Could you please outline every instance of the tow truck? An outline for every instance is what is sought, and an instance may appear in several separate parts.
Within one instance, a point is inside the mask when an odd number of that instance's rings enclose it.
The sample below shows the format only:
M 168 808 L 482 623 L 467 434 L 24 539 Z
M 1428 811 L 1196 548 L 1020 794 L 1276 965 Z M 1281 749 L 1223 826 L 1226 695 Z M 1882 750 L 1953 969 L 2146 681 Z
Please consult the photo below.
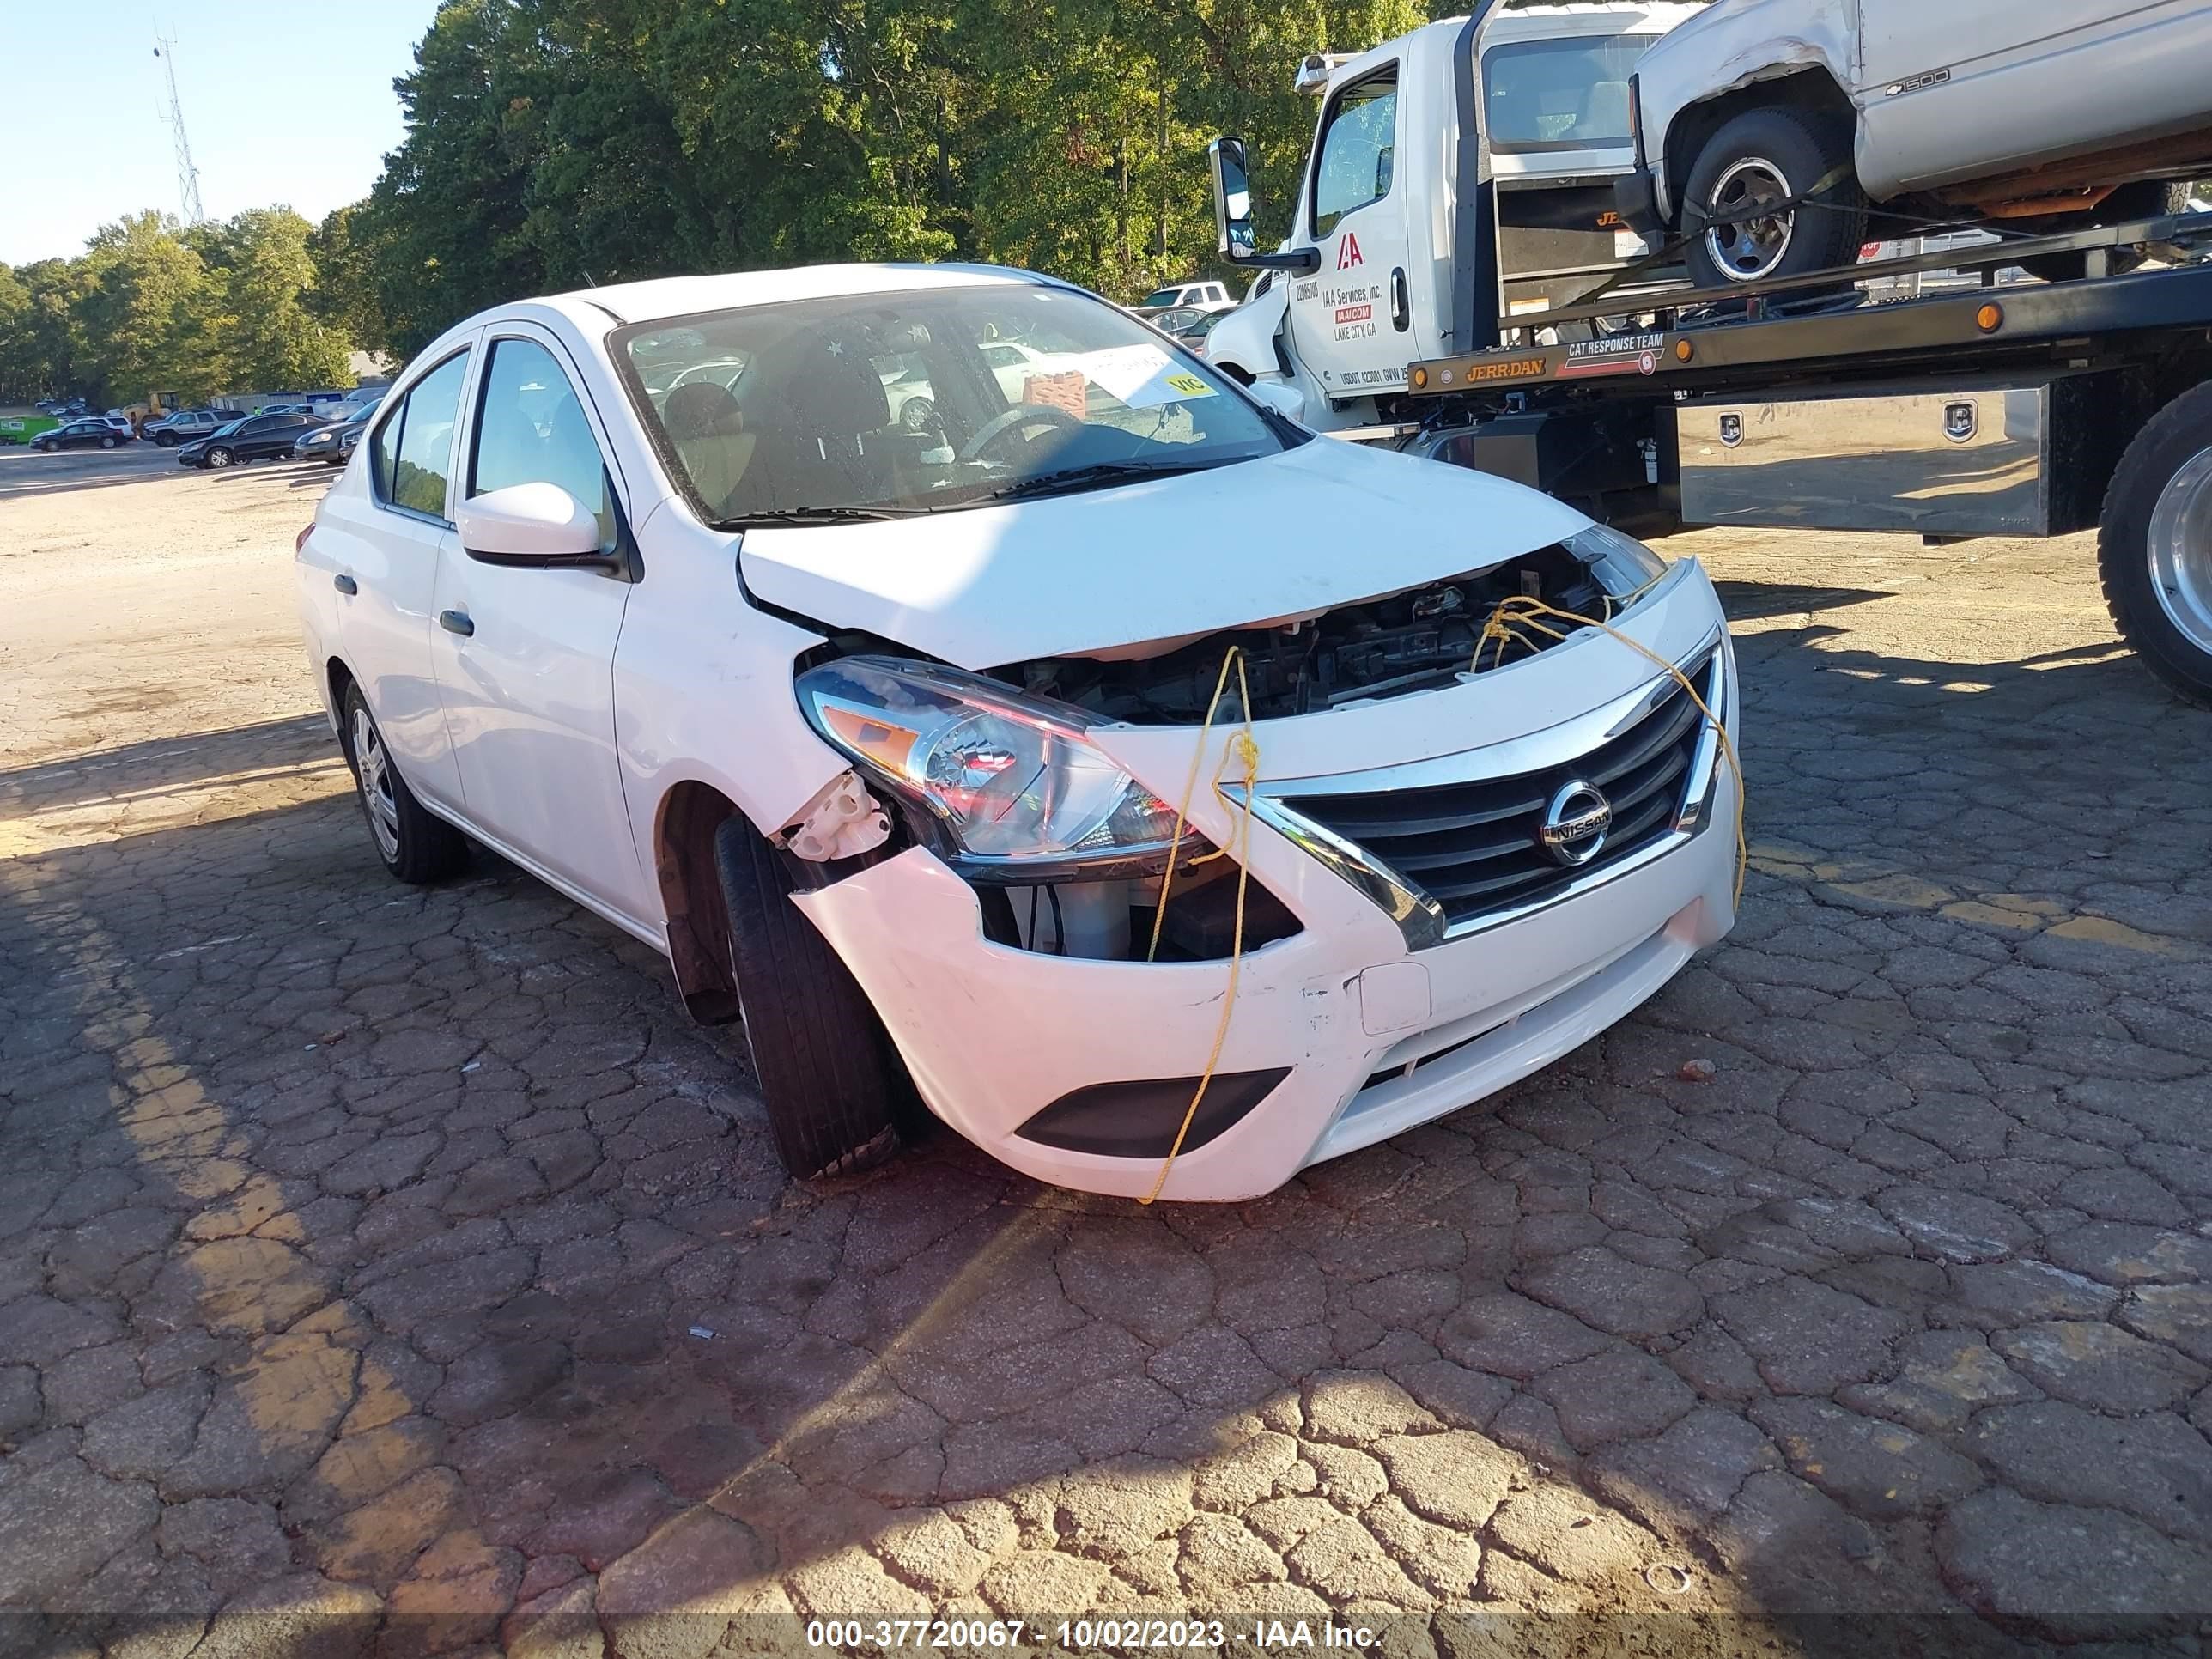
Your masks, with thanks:
M 1523 301 L 1501 260 L 1501 169 L 1483 118 L 1486 27 L 1497 0 L 1479 0 L 1472 12 L 1327 64 L 1322 112 L 1289 237 L 1273 252 L 1257 249 L 1248 152 L 1233 136 L 1209 146 L 1221 258 L 1261 272 L 1245 304 L 1212 331 L 1208 358 L 1254 382 L 1281 386 L 1312 428 L 1516 479 L 1648 538 L 1700 524 L 1914 532 L 1934 545 L 1984 536 L 2049 537 L 2096 528 L 2102 588 L 2118 632 L 2147 666 L 2183 699 L 2212 708 L 2212 214 L 2187 213 L 1886 258 L 1719 290 L 1686 287 L 1672 246 L 1632 251 L 1563 302 Z M 2079 280 L 1999 284 L 2000 271 L 2053 253 L 2080 256 Z M 1979 279 L 1920 297 L 1877 298 L 1899 279 L 1940 269 Z

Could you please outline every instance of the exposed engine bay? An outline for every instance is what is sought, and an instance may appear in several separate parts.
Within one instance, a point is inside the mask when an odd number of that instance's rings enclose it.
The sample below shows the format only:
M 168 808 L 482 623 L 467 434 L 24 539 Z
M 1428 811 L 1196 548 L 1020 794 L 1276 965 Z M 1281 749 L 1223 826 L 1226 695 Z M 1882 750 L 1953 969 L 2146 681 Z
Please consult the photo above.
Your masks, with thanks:
M 1485 625 L 1501 600 L 1526 595 L 1578 615 L 1602 616 L 1607 592 L 1586 563 L 1555 544 L 1507 560 L 1492 569 L 1363 603 L 1345 605 L 1291 624 L 1224 631 L 1142 657 L 1040 659 L 998 669 L 994 677 L 1115 720 L 1137 724 L 1194 724 L 1204 720 L 1229 647 L 1243 646 L 1254 720 L 1304 714 L 1365 699 L 1390 696 L 1451 684 L 1459 676 L 1519 660 L 1558 642 L 1550 634 L 1522 624 L 1508 640 L 1483 640 Z M 1216 720 L 1242 720 L 1237 675 L 1231 675 Z

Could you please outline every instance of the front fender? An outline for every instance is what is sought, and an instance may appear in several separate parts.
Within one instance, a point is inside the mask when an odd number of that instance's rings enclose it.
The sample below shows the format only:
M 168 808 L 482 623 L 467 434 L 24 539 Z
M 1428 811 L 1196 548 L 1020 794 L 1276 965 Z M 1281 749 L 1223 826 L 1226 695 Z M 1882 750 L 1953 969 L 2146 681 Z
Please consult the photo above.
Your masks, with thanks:
M 1682 179 L 1674 175 L 1669 150 L 1678 122 L 1692 108 L 1760 82 L 1821 70 L 1847 97 L 1856 85 L 1859 21 L 1857 0 L 1740 0 L 1736 5 L 1714 7 L 1665 35 L 1641 56 L 1636 66 L 1644 159 L 1654 176 L 1656 210 L 1670 222 L 1680 204 Z
M 1274 343 L 1285 318 L 1292 278 L 1286 272 L 1220 319 L 1207 335 L 1206 356 L 1210 365 L 1237 370 L 1250 380 L 1282 377 L 1282 368 Z

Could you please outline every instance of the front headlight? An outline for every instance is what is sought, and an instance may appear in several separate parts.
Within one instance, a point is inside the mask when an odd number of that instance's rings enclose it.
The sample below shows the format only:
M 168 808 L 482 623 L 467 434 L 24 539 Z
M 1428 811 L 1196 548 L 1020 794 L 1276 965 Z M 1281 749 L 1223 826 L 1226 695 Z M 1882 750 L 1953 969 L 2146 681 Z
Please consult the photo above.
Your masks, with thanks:
M 332 437 L 333 434 L 328 430 L 319 430 L 311 434 L 305 439 L 300 441 L 309 443 L 318 443 L 325 441 Z
M 1088 741 L 1087 732 L 1101 723 L 1078 708 L 1019 695 L 995 682 L 948 668 L 883 657 L 854 656 L 823 665 L 799 676 L 796 687 L 803 712 L 824 739 L 855 761 L 866 775 L 923 810 L 938 830 L 951 860 L 975 877 L 1018 882 L 1097 877 L 1160 866 L 1170 843 L 1176 812 Z
M 1667 563 L 1638 540 L 1607 526 L 1595 524 L 1564 539 L 1562 546 L 1589 567 L 1605 590 L 1614 598 L 1623 597 L 1650 585 L 1666 572 Z

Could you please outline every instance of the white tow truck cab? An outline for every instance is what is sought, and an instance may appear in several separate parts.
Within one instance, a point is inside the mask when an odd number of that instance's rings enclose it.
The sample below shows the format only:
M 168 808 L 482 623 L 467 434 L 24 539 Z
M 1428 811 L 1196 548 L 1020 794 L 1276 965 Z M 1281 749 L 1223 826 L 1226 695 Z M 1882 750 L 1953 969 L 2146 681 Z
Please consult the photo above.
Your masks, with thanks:
M 1543 12 L 1477 0 L 1471 13 L 1303 72 L 1323 98 L 1315 143 L 1281 246 L 1259 252 L 1247 149 L 1228 135 L 1210 147 L 1221 258 L 1264 273 L 1245 305 L 1217 325 L 1207 343 L 1211 363 L 1285 399 L 1309 427 L 1514 478 L 1644 538 L 1698 524 L 1916 532 L 1929 542 L 2099 531 L 2100 575 L 2116 628 L 2148 667 L 2184 699 L 2212 705 L 2212 215 L 2124 209 L 2116 189 L 2095 215 L 2067 214 L 1975 246 L 1865 261 L 1855 231 L 1815 270 L 1759 264 L 1720 289 L 1694 257 L 1718 226 L 1757 229 L 1785 207 L 1760 196 L 1733 217 L 1713 216 L 1647 252 L 1605 213 L 1559 222 L 1621 237 L 1611 257 L 1517 258 L 1516 240 L 1607 174 L 1621 182 L 1614 208 L 1638 210 L 1637 106 L 1650 149 L 1652 66 L 1663 60 L 1682 84 L 1731 84 L 1725 64 L 1685 64 L 1696 44 L 1734 50 L 1727 21 L 1785 9 L 1732 0 L 1710 9 L 1607 7 Z M 1920 8 L 1915 28 L 1931 58 L 1971 51 L 1985 5 Z M 2195 130 L 2171 131 L 2128 167 L 2153 183 L 2189 171 L 2202 153 Z M 1941 269 L 1978 271 L 1983 283 L 1879 304 L 1893 279 Z M 2141 10 L 2179 27 L 2204 9 L 2159 4 Z M 1997 288 L 2000 270 L 2016 266 L 2049 279 Z M 1819 179 L 1794 214 L 1810 221 Z
M 1477 189 L 1472 143 L 1487 152 L 1481 192 L 1493 230 L 1507 314 L 1565 304 L 1647 246 L 1618 216 L 1614 184 L 1636 165 L 1627 82 L 1639 53 L 1702 8 L 1665 2 L 1540 7 L 1437 21 L 1358 54 L 1310 55 L 1298 65 L 1294 83 L 1322 105 L 1288 238 L 1267 262 L 1278 267 L 1208 339 L 1209 359 L 1253 380 L 1284 380 L 1304 394 L 1308 422 L 1323 431 L 1370 427 L 1379 420 L 1376 398 L 1402 390 L 1407 362 L 1463 347 L 1451 337 L 1462 223 L 1461 180 Z M 1469 131 L 1455 114 L 1471 33 L 1480 41 L 1481 114 Z

